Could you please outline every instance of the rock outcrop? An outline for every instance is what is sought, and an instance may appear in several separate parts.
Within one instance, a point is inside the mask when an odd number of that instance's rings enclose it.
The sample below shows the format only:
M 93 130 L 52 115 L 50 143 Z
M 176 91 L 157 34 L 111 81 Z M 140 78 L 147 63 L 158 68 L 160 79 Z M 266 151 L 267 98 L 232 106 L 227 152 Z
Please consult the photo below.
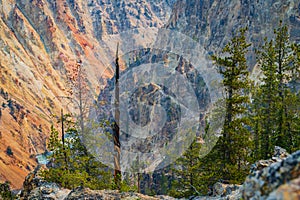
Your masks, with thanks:
M 282 199 L 289 200 L 300 199 L 300 177 L 280 186 L 275 190 L 268 195 L 267 200 Z
M 255 163 L 252 168 L 250 174 L 242 185 L 234 185 L 221 183 L 219 182 L 213 185 L 211 193 L 209 196 L 195 196 L 188 199 L 196 200 L 227 200 L 248 199 L 258 199 L 277 200 L 285 199 L 290 200 L 299 199 L 300 195 L 300 189 L 299 185 L 300 181 L 300 150 L 290 155 L 282 148 L 276 147 L 274 155 L 270 160 L 262 160 Z M 50 183 L 43 180 L 38 174 L 40 168 L 38 168 L 27 176 L 23 186 L 23 190 L 18 196 L 19 199 L 96 199 L 110 199 L 108 200 L 123 199 L 168 200 L 173 200 L 174 198 L 166 196 L 155 196 L 151 197 L 146 195 L 132 192 L 121 192 L 113 190 L 92 190 L 80 187 L 70 190 L 62 188 L 55 183 Z
M 120 192 L 112 190 L 92 190 L 80 188 L 78 188 L 74 190 L 64 199 L 67 200 L 75 200 L 80 199 L 78 200 L 89 199 L 100 199 L 115 200 L 119 199 L 130 200 L 137 200 L 141 199 L 146 200 L 174 200 L 174 198 L 165 196 L 161 196 L 153 197 L 137 193 L 131 192 Z
M 283 199 L 293 199 L 293 197 L 299 197 L 299 187 L 297 187 L 297 183 L 299 183 L 300 171 L 300 150 L 290 155 L 287 154 L 286 151 L 276 147 L 275 150 L 275 155 L 271 159 L 267 160 L 258 161 L 252 168 L 250 174 L 246 179 L 243 185 L 242 194 L 244 199 L 281 199 L 282 196 L 287 197 Z M 278 152 L 282 152 L 279 155 Z
M 286 150 L 279 147 L 275 147 L 273 155 L 271 159 L 267 160 L 261 160 L 252 165 L 250 172 L 245 181 L 242 185 L 233 185 L 221 183 L 219 182 L 214 184 L 212 188 L 212 192 L 210 196 L 204 196 L 194 198 L 200 200 L 212 199 L 231 200 L 243 199 L 260 200 L 280 200 L 285 199 L 290 200 L 299 199 L 300 195 L 300 189 L 299 185 L 300 181 L 300 150 L 290 155 L 286 151 Z
M 114 190 L 91 190 L 87 188 L 83 188 L 79 187 L 72 190 L 66 189 L 59 186 L 58 184 L 54 183 L 47 182 L 40 177 L 39 174 L 41 168 L 39 165 L 36 169 L 27 176 L 23 184 L 23 190 L 15 197 L 20 200 L 35 199 L 68 200 L 75 200 L 94 199 L 117 200 L 117 199 L 136 200 L 142 199 L 145 200 L 173 200 L 174 198 L 166 196 L 161 196 L 153 197 L 133 192 L 121 192 Z

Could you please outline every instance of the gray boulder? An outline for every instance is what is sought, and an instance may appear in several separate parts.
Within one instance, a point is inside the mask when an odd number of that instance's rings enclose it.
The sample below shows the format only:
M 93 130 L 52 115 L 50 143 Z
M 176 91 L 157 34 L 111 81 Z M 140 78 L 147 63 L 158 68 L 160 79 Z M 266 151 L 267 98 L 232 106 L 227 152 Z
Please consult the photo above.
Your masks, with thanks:
M 252 166 L 250 173 L 247 177 L 243 185 L 242 190 L 242 195 L 244 199 L 267 199 L 267 198 L 271 192 L 273 196 L 279 194 L 281 190 L 277 192 L 276 191 L 278 187 L 288 184 L 293 180 L 299 178 L 300 174 L 300 150 L 290 155 L 283 149 L 275 146 L 275 151 L 274 155 L 271 159 L 267 160 L 263 160 L 259 161 Z

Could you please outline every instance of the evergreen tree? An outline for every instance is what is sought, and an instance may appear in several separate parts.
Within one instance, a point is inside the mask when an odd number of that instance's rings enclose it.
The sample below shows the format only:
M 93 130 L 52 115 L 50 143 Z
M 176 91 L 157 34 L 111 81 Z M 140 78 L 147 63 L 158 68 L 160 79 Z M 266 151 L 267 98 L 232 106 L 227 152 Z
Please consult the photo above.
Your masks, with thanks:
M 300 93 L 294 93 L 290 91 L 286 91 L 284 111 L 285 115 L 285 117 L 284 115 L 286 121 L 285 123 L 287 132 L 284 138 L 286 146 L 285 147 L 289 152 L 293 152 L 299 150 L 300 148 Z
M 10 187 L 10 183 L 7 181 L 3 183 L 0 183 L 0 199 L 8 200 L 12 200 L 17 198 L 15 196 L 12 192 Z
M 290 151 L 296 148 L 299 140 L 299 97 L 294 86 L 299 78 L 299 69 L 298 52 L 299 48 L 298 45 L 292 45 L 289 39 L 287 27 L 281 24 L 274 32 L 276 38 L 269 41 L 265 38 L 265 42 L 257 53 L 263 77 L 260 79 L 261 83 L 257 88 L 253 98 L 252 111 L 253 109 L 254 128 L 255 136 L 258 149 L 256 156 L 259 158 L 266 158 L 270 157 L 275 145 L 280 146 Z
M 287 102 L 288 105 L 291 105 L 289 110 L 293 113 L 290 114 L 292 120 L 291 127 L 291 133 L 293 137 L 293 141 L 291 149 L 291 152 L 293 152 L 300 149 L 300 94 L 299 90 L 300 76 L 300 44 L 295 44 L 293 45 L 294 57 L 294 64 L 291 70 L 292 70 L 292 74 L 290 83 L 293 96 L 294 97 L 290 98 L 290 102 Z
M 295 44 L 295 42 L 292 46 L 294 56 L 293 65 L 291 65 L 291 74 L 289 83 L 291 91 L 291 94 L 288 99 L 287 104 L 290 108 L 286 110 L 290 113 L 289 114 L 287 118 L 292 121 L 290 121 L 289 133 L 290 133 L 292 138 L 290 151 L 293 152 L 300 149 L 300 93 L 299 89 L 300 77 L 300 44 Z
M 51 182 L 55 182 L 59 184 L 63 187 L 70 188 L 74 188 L 80 186 L 88 187 L 92 189 L 107 189 L 112 187 L 112 174 L 106 166 L 96 160 L 93 156 L 88 153 L 86 148 L 81 142 L 79 135 L 75 127 L 75 123 L 68 123 L 69 125 L 65 133 L 65 145 L 63 146 L 61 141 L 58 136 L 58 132 L 52 125 L 48 146 L 48 150 L 52 151 L 52 155 L 48 158 L 50 159 L 49 169 L 42 172 L 41 174 L 46 180 Z M 68 157 L 65 160 L 65 154 Z
M 265 38 L 265 43 L 257 53 L 260 59 L 259 63 L 264 76 L 261 80 L 264 83 L 258 88 L 257 88 L 253 103 L 255 112 L 257 112 L 256 116 L 256 127 L 260 127 L 259 131 L 256 128 L 257 147 L 260 147 L 259 155 L 255 155 L 261 158 L 269 158 L 274 146 L 270 143 L 275 139 L 271 137 L 272 133 L 276 132 L 276 123 L 275 125 L 276 118 L 276 114 L 278 111 L 279 100 L 278 96 L 279 90 L 279 82 L 276 76 L 276 67 L 277 69 L 276 60 L 276 54 L 274 45 L 272 40 L 268 42 Z
M 300 82 L 300 44 L 293 43 L 295 44 L 292 45 L 293 55 L 293 60 L 294 62 L 292 66 L 291 64 L 291 71 L 290 82 L 292 85 L 292 92 L 297 93 L 296 84 Z
M 260 102 L 261 102 L 259 98 L 257 98 L 262 92 L 262 90 L 254 85 L 253 86 L 251 92 L 252 96 L 250 108 L 250 112 L 251 128 L 252 131 L 254 136 L 253 138 L 254 148 L 252 154 L 252 156 L 254 160 L 262 158 L 262 153 L 263 155 L 262 149 L 262 145 L 264 145 L 268 144 L 269 140 L 267 140 L 265 144 L 262 144 L 262 136 L 261 131 L 262 133 L 261 120 L 260 118 L 262 110 L 260 108 Z
M 189 197 L 195 195 L 199 195 L 204 190 L 205 186 L 203 183 L 202 185 L 200 180 L 201 166 L 201 161 L 199 153 L 200 153 L 201 144 L 194 141 L 186 152 L 172 165 L 171 170 L 173 174 L 173 180 L 169 194 L 175 197 Z
M 221 75 L 223 75 L 223 84 L 225 88 L 226 113 L 222 135 L 219 139 L 217 144 L 213 150 L 220 165 L 220 175 L 221 179 L 226 180 L 233 183 L 242 181 L 248 171 L 249 153 L 251 146 L 250 133 L 247 126 L 249 125 L 249 120 L 247 116 L 247 106 L 249 102 L 249 96 L 248 94 L 250 86 L 249 75 L 246 59 L 247 48 L 251 45 L 246 42 L 246 37 L 245 35 L 246 29 L 241 29 L 224 48 L 222 52 L 227 56 L 223 57 L 211 56 L 217 66 Z
M 287 115 L 286 111 L 287 109 L 286 99 L 290 92 L 290 90 L 287 86 L 286 82 L 290 81 L 289 72 L 291 72 L 291 65 L 293 61 L 292 47 L 289 39 L 289 35 L 288 31 L 287 26 L 283 26 L 281 22 L 278 29 L 274 31 L 275 35 L 275 46 L 274 44 L 276 55 L 277 73 L 276 73 L 279 84 L 278 87 L 278 95 L 279 101 L 278 108 L 278 121 L 277 119 L 278 127 L 275 136 L 275 145 L 288 149 L 288 144 L 285 138 L 288 134 L 288 126 Z

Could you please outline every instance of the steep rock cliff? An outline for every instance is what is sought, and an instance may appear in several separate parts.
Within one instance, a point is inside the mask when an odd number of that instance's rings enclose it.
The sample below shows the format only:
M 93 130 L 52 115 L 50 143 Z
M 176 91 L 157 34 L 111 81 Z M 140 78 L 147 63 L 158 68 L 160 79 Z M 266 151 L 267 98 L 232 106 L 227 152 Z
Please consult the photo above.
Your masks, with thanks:
M 99 77 L 111 77 L 113 72 L 108 69 L 114 56 L 117 42 L 122 42 L 122 38 L 119 33 L 133 29 L 142 29 L 146 27 L 161 27 L 168 20 L 174 0 L 160 1 L 130 1 L 92 0 L 87 1 L 77 0 L 0 0 L 0 85 L 1 91 L 0 100 L 1 106 L 0 131 L 1 135 L 0 150 L 0 180 L 9 180 L 14 188 L 20 188 L 25 175 L 36 165 L 35 155 L 44 151 L 46 147 L 46 142 L 51 124 L 57 121 L 56 116 L 60 114 L 60 109 L 64 108 L 65 112 L 76 112 L 75 105 L 66 98 L 61 97 L 71 97 L 69 79 L 73 72 L 72 70 L 80 58 L 89 80 L 88 84 L 93 92 L 98 92 L 100 88 Z M 141 44 L 145 41 L 140 40 L 135 42 Z M 10 148 L 13 154 L 6 152 Z
M 198 41 L 210 52 L 219 52 L 222 47 L 226 44 L 234 33 L 240 28 L 248 26 L 248 36 L 249 42 L 253 43 L 252 50 L 259 47 L 265 37 L 269 37 L 273 36 L 273 30 L 278 27 L 280 20 L 290 28 L 291 39 L 295 41 L 300 41 L 300 0 L 294 0 L 283 1 L 277 0 L 259 0 L 255 1 L 245 0 L 226 0 L 222 1 L 214 0 L 179 0 L 175 3 L 173 11 L 166 27 L 181 32 Z M 248 59 L 252 67 L 255 65 L 255 58 L 252 51 Z

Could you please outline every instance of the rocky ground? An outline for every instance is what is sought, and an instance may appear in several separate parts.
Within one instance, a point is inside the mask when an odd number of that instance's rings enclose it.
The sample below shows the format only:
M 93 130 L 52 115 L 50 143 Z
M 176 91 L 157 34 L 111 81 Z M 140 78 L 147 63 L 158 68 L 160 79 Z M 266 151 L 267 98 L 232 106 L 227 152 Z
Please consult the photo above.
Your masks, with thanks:
M 293 200 L 300 199 L 300 150 L 290 155 L 283 149 L 279 147 L 275 147 L 274 154 L 271 159 L 267 160 L 262 160 L 258 161 L 251 166 L 250 174 L 247 177 L 243 185 L 229 185 L 220 183 L 216 183 L 213 188 L 213 192 L 212 196 L 198 197 L 194 199 L 198 199 L 197 200 L 214 199 L 232 200 L 239 199 L 243 199 L 258 200 L 262 199 L 273 200 Z
M 256 199 L 279 200 L 284 199 L 289 200 L 300 199 L 300 150 L 289 155 L 285 150 L 279 147 L 276 147 L 273 157 L 268 160 L 261 160 L 252 165 L 251 168 L 250 173 L 242 185 L 232 185 L 220 183 L 214 184 L 212 194 L 209 196 L 204 196 L 190 197 L 189 199 L 197 200 L 216 199 L 230 200 L 241 199 L 247 199 L 258 200 Z M 47 183 L 38 176 L 38 172 L 40 168 L 36 168 L 36 170 L 30 173 L 26 178 L 23 185 L 23 189 L 17 196 L 18 199 L 68 199 L 103 199 L 107 200 L 124 199 L 138 199 L 153 200 L 157 199 L 168 200 L 173 200 L 174 198 L 166 196 L 154 196 L 154 197 L 132 192 L 120 192 L 112 190 L 92 190 L 85 188 L 77 188 L 73 190 L 65 189 L 54 183 Z

